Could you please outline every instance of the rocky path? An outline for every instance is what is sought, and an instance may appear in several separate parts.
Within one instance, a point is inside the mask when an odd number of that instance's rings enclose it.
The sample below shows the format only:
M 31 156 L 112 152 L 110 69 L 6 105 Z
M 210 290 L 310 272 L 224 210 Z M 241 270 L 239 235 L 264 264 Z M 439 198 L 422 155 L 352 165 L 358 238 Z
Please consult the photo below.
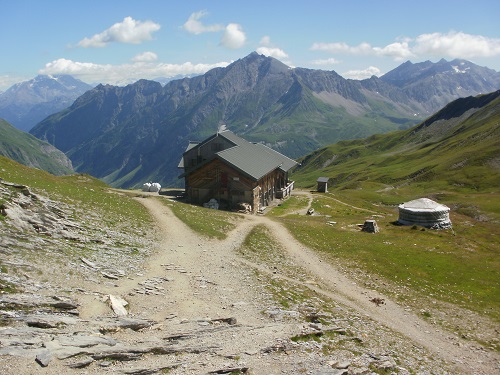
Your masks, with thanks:
M 292 235 L 280 224 L 264 218 L 257 218 L 257 221 L 261 222 L 268 226 L 296 264 L 300 264 L 316 280 L 317 284 L 308 283 L 304 286 L 312 289 L 318 293 L 351 308 L 382 325 L 388 327 L 409 339 L 417 345 L 425 348 L 434 355 L 450 363 L 454 363 L 465 373 L 481 373 L 486 374 L 494 372 L 500 373 L 499 357 L 491 353 L 478 353 L 463 343 L 459 342 L 456 337 L 451 336 L 425 321 L 415 314 L 408 311 L 403 307 L 394 302 L 388 297 L 377 291 L 364 288 L 333 266 L 325 261 L 305 246 L 294 239 Z M 372 302 L 375 298 L 385 302 L 379 305 Z
M 364 316 L 406 337 L 418 346 L 426 349 L 433 355 L 458 366 L 466 373 L 470 372 L 488 374 L 495 367 L 497 358 L 486 355 L 482 358 L 474 351 L 462 346 L 435 327 L 411 313 L 376 291 L 366 289 L 358 285 L 297 241 L 291 235 L 283 226 L 265 217 L 249 216 L 234 230 L 224 242 L 213 241 L 208 244 L 194 235 L 165 208 L 156 204 L 151 200 L 143 201 L 155 217 L 171 247 L 177 244 L 177 248 L 173 251 L 179 264 L 185 269 L 197 270 L 201 278 L 212 278 L 214 285 L 225 285 L 221 290 L 232 292 L 219 295 L 219 291 L 209 297 L 209 302 L 198 301 L 196 290 L 186 294 L 186 285 L 171 291 L 171 295 L 183 295 L 189 301 L 178 307 L 178 311 L 188 312 L 200 315 L 204 307 L 206 312 L 210 311 L 218 316 L 230 315 L 247 324 L 255 324 L 260 322 L 262 318 L 260 302 L 261 287 L 253 285 L 252 277 L 248 274 L 241 278 L 240 272 L 247 272 L 254 267 L 274 278 L 280 278 L 279 272 L 267 269 L 261 265 L 246 263 L 235 253 L 253 226 L 260 224 L 269 228 L 277 240 L 287 252 L 293 263 L 302 267 L 317 283 L 302 283 L 302 285 L 329 299 L 353 309 Z M 269 342 L 284 338 L 294 332 L 292 327 L 288 327 L 284 336 L 268 335 Z M 159 260 L 153 260 L 155 264 L 167 262 L 169 257 L 168 253 Z M 384 301 L 384 305 L 376 305 L 371 301 L 374 297 Z M 244 311 L 232 311 L 232 306 L 245 306 Z M 237 296 L 246 296 L 245 301 L 238 301 Z M 230 272 L 223 272 L 224 268 L 231 268 Z M 297 281 L 288 278 L 288 282 L 293 283 Z
M 50 374 L 79 372 L 78 368 L 84 368 L 85 373 L 116 373 L 139 374 L 167 372 L 171 374 L 246 373 L 251 374 L 366 374 L 370 373 L 429 374 L 500 374 L 498 355 L 432 326 L 378 292 L 364 288 L 335 265 L 331 265 L 300 243 L 280 224 L 264 216 L 244 215 L 224 241 L 211 240 L 198 236 L 183 223 L 158 198 L 139 198 L 155 219 L 157 238 L 153 243 L 152 255 L 132 273 L 119 277 L 107 275 L 99 282 L 88 282 L 86 278 L 67 278 L 67 286 L 75 292 L 66 297 L 47 297 L 39 306 L 58 305 L 51 311 L 39 309 L 36 315 L 19 317 L 17 326 L 0 328 L 0 367 L 5 374 Z M 282 250 L 287 261 L 275 264 L 255 257 L 244 256 L 239 248 L 255 226 L 265 227 Z M 118 310 L 112 311 L 106 298 L 110 295 L 126 301 L 127 315 L 120 318 Z M 287 308 L 277 302 L 277 294 L 289 300 Z M 370 302 L 375 298 L 385 301 L 382 305 Z M 0 302 L 7 306 L 7 297 L 0 297 Z M 84 268 L 93 273 L 91 262 Z

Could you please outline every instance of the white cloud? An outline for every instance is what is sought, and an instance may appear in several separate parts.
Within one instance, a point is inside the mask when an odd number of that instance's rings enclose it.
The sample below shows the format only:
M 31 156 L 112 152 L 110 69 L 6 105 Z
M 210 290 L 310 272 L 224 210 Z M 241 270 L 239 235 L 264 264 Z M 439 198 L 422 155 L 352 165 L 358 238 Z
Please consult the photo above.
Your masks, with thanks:
M 340 62 L 340 61 L 334 58 L 328 58 L 326 59 L 319 59 L 311 61 L 311 64 L 321 66 L 326 66 L 330 65 L 339 64 Z
M 500 39 L 496 38 L 489 38 L 479 35 L 474 35 L 451 31 L 446 34 L 439 33 L 423 34 L 418 36 L 415 41 L 414 52 L 419 55 L 430 55 L 442 57 L 447 56 L 453 58 L 462 58 L 487 57 L 500 55 Z
M 261 38 L 260 43 L 261 46 L 270 46 L 271 44 L 271 40 L 269 36 L 265 36 Z
M 157 54 L 153 52 L 148 51 L 137 55 L 132 58 L 132 61 L 137 62 L 152 62 L 157 60 L 158 58 Z
M 260 47 L 256 48 L 256 52 L 260 54 L 278 59 L 289 65 L 291 63 L 285 60 L 288 58 L 288 54 L 282 49 L 276 47 L 272 45 L 270 36 L 263 36 L 260 41 Z
M 152 39 L 152 34 L 160 29 L 160 25 L 152 21 L 147 20 L 143 22 L 135 20 L 131 17 L 125 17 L 123 21 L 119 23 L 116 23 L 112 26 L 104 31 L 89 38 L 85 38 L 78 43 L 79 47 L 87 48 L 94 47 L 104 47 L 108 44 L 114 42 L 135 44 L 139 44 L 144 41 Z
M 382 48 L 378 47 L 373 47 L 373 50 L 376 55 L 387 57 L 391 57 L 397 60 L 406 60 L 414 55 L 410 49 L 407 42 L 399 43 L 401 42 L 397 42 L 388 45 Z
M 246 36 L 240 24 L 233 23 L 229 23 L 226 27 L 222 36 L 220 44 L 227 48 L 233 49 L 237 49 L 243 47 L 246 41 Z
M 283 50 L 279 48 L 267 47 L 264 46 L 256 48 L 256 52 L 258 53 L 266 56 L 273 57 L 277 59 L 284 59 L 288 57 L 288 54 Z
M 369 43 L 362 43 L 357 46 L 350 46 L 342 42 L 337 43 L 315 43 L 311 46 L 311 50 L 316 51 L 324 51 L 332 53 L 337 53 L 352 54 L 357 55 L 370 54 L 373 50 Z
M 451 31 L 447 34 L 439 33 L 422 34 L 413 39 L 405 38 L 401 41 L 395 42 L 383 47 L 376 47 L 372 46 L 368 43 L 362 43 L 356 46 L 351 46 L 343 42 L 329 43 L 313 43 L 310 49 L 314 51 L 321 51 L 338 54 L 361 55 L 366 55 L 390 57 L 396 60 L 404 60 L 412 57 L 423 58 L 427 58 L 431 56 L 435 56 L 443 58 L 467 58 L 488 57 L 500 55 L 500 39 L 496 38 L 489 38 L 478 35 L 474 35 Z
M 205 26 L 199 20 L 209 14 L 205 11 L 200 11 L 191 14 L 189 18 L 186 22 L 182 27 L 185 30 L 192 34 L 198 35 L 198 34 L 210 32 L 215 32 L 224 30 L 224 26 L 217 24 Z
M 351 70 L 344 73 L 342 73 L 342 76 L 346 78 L 354 79 L 359 80 L 369 78 L 373 76 L 373 75 L 378 76 L 382 73 L 381 72 L 377 67 L 371 66 L 366 69 L 362 70 Z
M 89 83 L 103 83 L 117 85 L 132 83 L 140 79 L 154 79 L 160 77 L 173 77 L 177 75 L 203 74 L 209 70 L 218 67 L 224 67 L 230 64 L 230 62 L 220 62 L 213 64 L 195 64 L 188 62 L 181 64 L 154 63 L 148 62 L 137 62 L 129 64 L 116 65 L 106 64 L 99 64 L 84 62 L 78 62 L 62 58 L 46 64 L 44 69 L 39 70 L 39 74 L 70 74 L 83 81 Z
M 25 77 L 19 76 L 15 76 L 4 75 L 0 76 L 0 92 L 4 91 L 8 89 L 15 84 L 21 82 L 26 81 L 32 78 Z
M 351 46 L 342 42 L 337 43 L 315 43 L 311 46 L 311 50 L 316 51 L 325 51 L 331 53 L 358 55 L 374 55 L 392 57 L 399 60 L 401 59 L 405 59 L 412 56 L 412 55 L 407 42 L 396 42 L 383 47 L 373 47 L 368 43 L 362 43 L 356 46 Z
M 230 23 L 225 26 L 219 24 L 205 25 L 199 20 L 209 14 L 205 11 L 201 11 L 192 13 L 182 28 L 188 32 L 196 35 L 209 32 L 216 32 L 223 31 L 220 43 L 221 46 L 231 49 L 237 49 L 243 47 L 246 41 L 246 35 L 241 25 L 236 23 Z

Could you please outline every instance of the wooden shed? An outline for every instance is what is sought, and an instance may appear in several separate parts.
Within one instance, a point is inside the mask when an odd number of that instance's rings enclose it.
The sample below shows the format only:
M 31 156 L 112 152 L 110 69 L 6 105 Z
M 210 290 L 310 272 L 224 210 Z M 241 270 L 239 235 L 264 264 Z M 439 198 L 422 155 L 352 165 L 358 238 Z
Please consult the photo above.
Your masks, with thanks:
M 328 177 L 319 177 L 317 180 L 317 191 L 320 192 L 324 192 L 324 193 L 328 192 L 328 188 L 327 186 L 329 179 Z

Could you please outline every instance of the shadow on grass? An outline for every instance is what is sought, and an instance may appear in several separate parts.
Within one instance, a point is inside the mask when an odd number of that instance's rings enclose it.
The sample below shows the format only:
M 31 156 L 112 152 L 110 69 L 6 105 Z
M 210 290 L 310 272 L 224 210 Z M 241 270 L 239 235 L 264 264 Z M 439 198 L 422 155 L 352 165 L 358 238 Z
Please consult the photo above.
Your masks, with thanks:
M 182 189 L 169 189 L 167 190 L 161 190 L 159 193 L 159 195 L 165 196 L 171 199 L 178 201 L 184 201 L 185 199 L 185 191 Z

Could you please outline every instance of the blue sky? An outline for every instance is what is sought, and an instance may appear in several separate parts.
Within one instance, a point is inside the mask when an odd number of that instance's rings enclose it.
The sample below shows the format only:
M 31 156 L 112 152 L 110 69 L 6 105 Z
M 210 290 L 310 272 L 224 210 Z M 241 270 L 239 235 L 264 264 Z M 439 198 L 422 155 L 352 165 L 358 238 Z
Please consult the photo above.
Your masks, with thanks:
M 255 51 L 276 58 L 293 67 L 333 70 L 347 78 L 359 79 L 382 75 L 408 60 L 414 63 L 429 60 L 463 58 L 500 72 L 500 0 L 452 1 L 437 0 L 405 1 L 355 1 L 316 0 L 276 1 L 235 1 L 99 0 L 73 1 L 45 0 L 0 0 L 0 43 L 2 54 L 0 61 L 0 92 L 17 82 L 30 79 L 39 74 L 70 74 L 88 83 L 128 84 L 142 78 L 150 79 L 186 74 L 199 74 L 218 66 L 224 66 Z

